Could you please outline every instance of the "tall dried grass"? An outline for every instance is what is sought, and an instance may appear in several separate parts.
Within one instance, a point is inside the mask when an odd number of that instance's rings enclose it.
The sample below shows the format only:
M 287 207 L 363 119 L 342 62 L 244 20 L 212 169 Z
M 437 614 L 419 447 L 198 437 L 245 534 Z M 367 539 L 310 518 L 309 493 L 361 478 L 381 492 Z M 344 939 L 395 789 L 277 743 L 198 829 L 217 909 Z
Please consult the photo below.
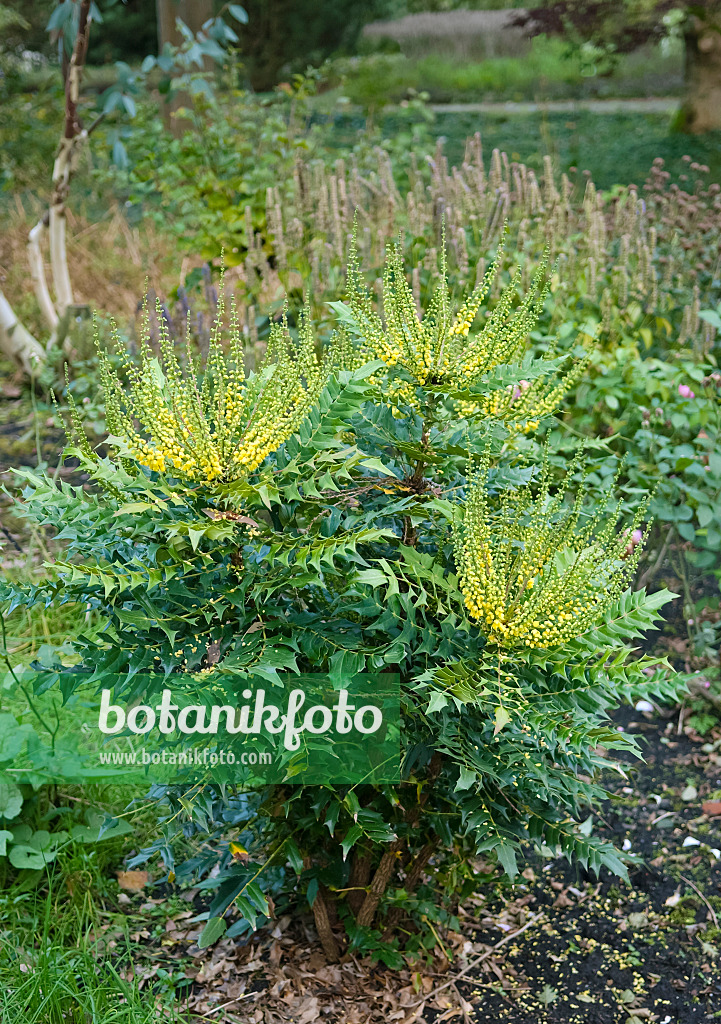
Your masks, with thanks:
M 147 286 L 165 295 L 178 283 L 178 261 L 167 241 L 149 219 L 132 228 L 120 208 L 113 205 L 100 220 L 93 221 L 68 209 L 68 259 L 76 303 L 111 315 L 124 322 L 132 317 Z M 38 202 L 15 196 L 15 209 L 6 218 L 0 238 L 0 282 L 22 320 L 40 339 L 47 333 L 32 292 L 26 249 L 28 233 L 43 212 Z M 51 282 L 50 267 L 46 263 L 46 275 Z M 183 269 L 184 274 L 191 266 L 186 262 Z
M 319 307 L 342 290 L 344 269 L 354 218 L 358 219 L 359 247 L 366 268 L 381 268 L 387 246 L 401 232 L 429 272 L 435 267 L 444 232 L 456 283 L 464 287 L 482 275 L 507 223 L 509 264 L 520 258 L 528 286 L 533 263 L 547 246 L 552 260 L 564 265 L 558 279 L 578 300 L 599 311 L 605 322 L 634 308 L 678 326 L 680 343 L 691 338 L 705 349 L 711 342 L 714 330 L 698 316 L 701 307 L 718 302 L 718 281 L 721 271 L 721 185 L 708 181 L 708 168 L 685 158 L 688 172 L 680 182 L 673 182 L 661 159 L 655 161 L 641 190 L 633 185 L 603 195 L 586 175 L 556 175 L 548 156 L 541 176 L 496 148 L 486 164 L 479 133 L 469 140 L 461 167 L 449 167 L 440 142 L 434 154 L 413 162 L 408 192 L 399 191 L 388 154 L 379 147 L 376 151 L 376 168 L 363 170 L 340 159 L 331 170 L 320 163 L 296 163 L 292 198 L 282 201 L 279 189 L 268 189 L 267 217 L 268 238 L 253 234 L 244 268 L 245 287 L 252 296 L 267 276 L 271 259 L 278 270 L 299 272 Z

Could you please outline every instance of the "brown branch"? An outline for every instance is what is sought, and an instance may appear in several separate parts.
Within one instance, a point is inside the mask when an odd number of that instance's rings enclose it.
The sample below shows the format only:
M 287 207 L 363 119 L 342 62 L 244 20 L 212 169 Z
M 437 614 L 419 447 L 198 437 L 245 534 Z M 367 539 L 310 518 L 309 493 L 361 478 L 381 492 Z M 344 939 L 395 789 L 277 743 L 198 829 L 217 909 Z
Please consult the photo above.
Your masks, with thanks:
M 86 136 L 89 137 L 95 130 L 104 120 L 106 116 L 105 112 L 101 112 L 90 124 L 86 131 Z
M 416 529 L 413 527 L 411 517 L 405 516 L 403 522 L 402 544 L 408 547 L 415 547 L 418 540 L 418 535 Z
M 386 889 L 393 875 L 403 840 L 395 839 L 390 845 L 382 857 L 356 919 L 358 925 L 362 927 L 370 927 L 374 920 L 376 912 L 382 896 Z
M 444 761 L 441 754 L 437 749 L 430 758 L 428 770 L 428 776 L 429 782 L 433 782 L 439 775 Z
M 413 861 L 406 875 L 403 886 L 407 894 L 411 895 L 419 885 L 425 869 L 437 847 L 437 843 L 427 842 Z M 396 927 L 403 919 L 406 913 L 402 907 L 392 907 L 389 912 L 385 929 L 383 935 L 383 940 L 388 941 Z
M 340 959 L 340 950 L 331 926 L 329 907 L 327 901 L 328 894 L 324 886 L 320 886 L 312 907 L 316 930 L 328 962 L 335 963 Z
M 654 578 L 656 574 L 660 569 L 664 560 L 669 547 L 670 542 L 674 532 L 674 525 L 672 524 L 668 531 L 657 559 L 653 565 L 647 568 L 637 583 L 638 589 L 643 589 L 648 582 Z
M 415 891 L 421 880 L 426 867 L 429 862 L 431 857 L 437 848 L 437 842 L 427 842 L 416 857 L 407 874 L 405 881 L 404 888 L 409 893 Z
M 82 126 L 79 120 L 77 108 L 78 104 L 80 80 L 87 56 L 91 18 L 90 14 L 91 0 L 81 0 L 77 33 L 71 58 L 65 74 L 65 124 L 64 137 L 71 140 L 82 131 Z
M 424 871 L 433 853 L 437 847 L 437 843 L 428 842 L 421 850 L 406 873 L 404 888 L 408 894 L 414 892 L 421 880 Z M 406 914 L 402 908 L 394 907 L 389 912 L 386 927 L 382 939 L 387 940 Z M 405 816 L 408 823 L 412 828 L 416 828 L 423 805 L 427 802 L 430 785 L 421 796 L 417 804 L 407 811 Z M 428 764 L 428 782 L 433 783 L 440 773 L 442 766 L 442 758 L 440 751 L 435 750 Z
M 349 876 L 347 902 L 354 916 L 358 915 L 366 896 L 366 889 L 370 881 L 371 865 L 371 859 L 368 851 L 357 850 L 354 855 Z
M 329 907 L 330 896 L 325 886 L 319 885 L 318 891 L 311 908 L 313 913 L 316 930 L 328 962 L 334 963 L 340 959 L 340 950 L 335 936 L 333 932 Z M 304 870 L 308 870 L 312 865 L 311 857 L 306 855 L 303 859 Z M 332 917 L 336 917 L 334 911 Z

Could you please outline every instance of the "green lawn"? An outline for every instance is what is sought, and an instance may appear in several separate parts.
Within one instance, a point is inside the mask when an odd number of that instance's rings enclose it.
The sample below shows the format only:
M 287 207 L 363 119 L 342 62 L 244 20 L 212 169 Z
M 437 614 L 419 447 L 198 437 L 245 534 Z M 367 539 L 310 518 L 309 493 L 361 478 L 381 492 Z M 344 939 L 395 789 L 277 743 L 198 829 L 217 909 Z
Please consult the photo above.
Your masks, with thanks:
M 465 139 L 480 130 L 488 157 L 494 147 L 504 149 L 511 159 L 522 161 L 537 169 L 541 167 L 544 153 L 550 153 L 558 167 L 564 171 L 575 165 L 581 172 L 588 169 L 598 187 L 608 188 L 617 183 L 643 183 L 654 158 L 662 156 L 672 174 L 683 173 L 682 157 L 687 154 L 695 161 L 708 165 L 714 180 L 721 180 L 721 131 L 696 137 L 672 132 L 667 115 L 630 113 L 599 114 L 581 110 L 573 114 L 564 113 L 515 115 L 459 114 L 437 115 L 434 132 L 447 138 L 446 150 L 450 163 L 462 161 Z

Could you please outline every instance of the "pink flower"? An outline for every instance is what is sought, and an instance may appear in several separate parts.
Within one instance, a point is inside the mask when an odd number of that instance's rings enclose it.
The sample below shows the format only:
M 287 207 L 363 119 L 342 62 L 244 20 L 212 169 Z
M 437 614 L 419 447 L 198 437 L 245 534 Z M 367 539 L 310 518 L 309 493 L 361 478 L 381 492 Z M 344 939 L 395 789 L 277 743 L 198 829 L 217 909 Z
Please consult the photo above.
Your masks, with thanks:
M 681 384 L 678 388 L 678 392 L 681 397 L 688 399 L 692 399 L 696 396 L 689 386 L 685 384 Z
M 643 532 L 639 529 L 637 529 L 632 532 L 631 536 L 632 542 L 636 545 L 640 544 L 643 539 Z

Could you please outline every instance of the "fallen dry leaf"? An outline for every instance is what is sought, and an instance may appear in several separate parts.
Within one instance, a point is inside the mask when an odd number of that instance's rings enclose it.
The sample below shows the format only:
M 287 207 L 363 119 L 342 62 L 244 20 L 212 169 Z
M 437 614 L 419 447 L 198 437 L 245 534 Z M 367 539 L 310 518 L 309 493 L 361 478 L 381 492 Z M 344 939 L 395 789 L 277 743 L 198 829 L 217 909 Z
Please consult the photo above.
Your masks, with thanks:
M 717 816 L 721 815 L 721 800 L 711 800 L 702 802 L 702 812 L 710 816 Z
M 150 879 L 148 871 L 136 870 L 129 871 L 117 871 L 117 878 L 120 888 L 130 891 L 139 892 L 147 885 Z
M 302 1000 L 301 1008 L 297 1018 L 297 1024 L 310 1024 L 320 1016 L 320 1008 L 318 999 L 315 996 Z M 296 1007 L 299 1005 L 296 1000 Z
M 196 977 L 196 981 L 206 983 L 212 980 L 219 974 L 227 974 L 229 966 L 229 961 L 222 959 L 212 964 L 204 962 Z

